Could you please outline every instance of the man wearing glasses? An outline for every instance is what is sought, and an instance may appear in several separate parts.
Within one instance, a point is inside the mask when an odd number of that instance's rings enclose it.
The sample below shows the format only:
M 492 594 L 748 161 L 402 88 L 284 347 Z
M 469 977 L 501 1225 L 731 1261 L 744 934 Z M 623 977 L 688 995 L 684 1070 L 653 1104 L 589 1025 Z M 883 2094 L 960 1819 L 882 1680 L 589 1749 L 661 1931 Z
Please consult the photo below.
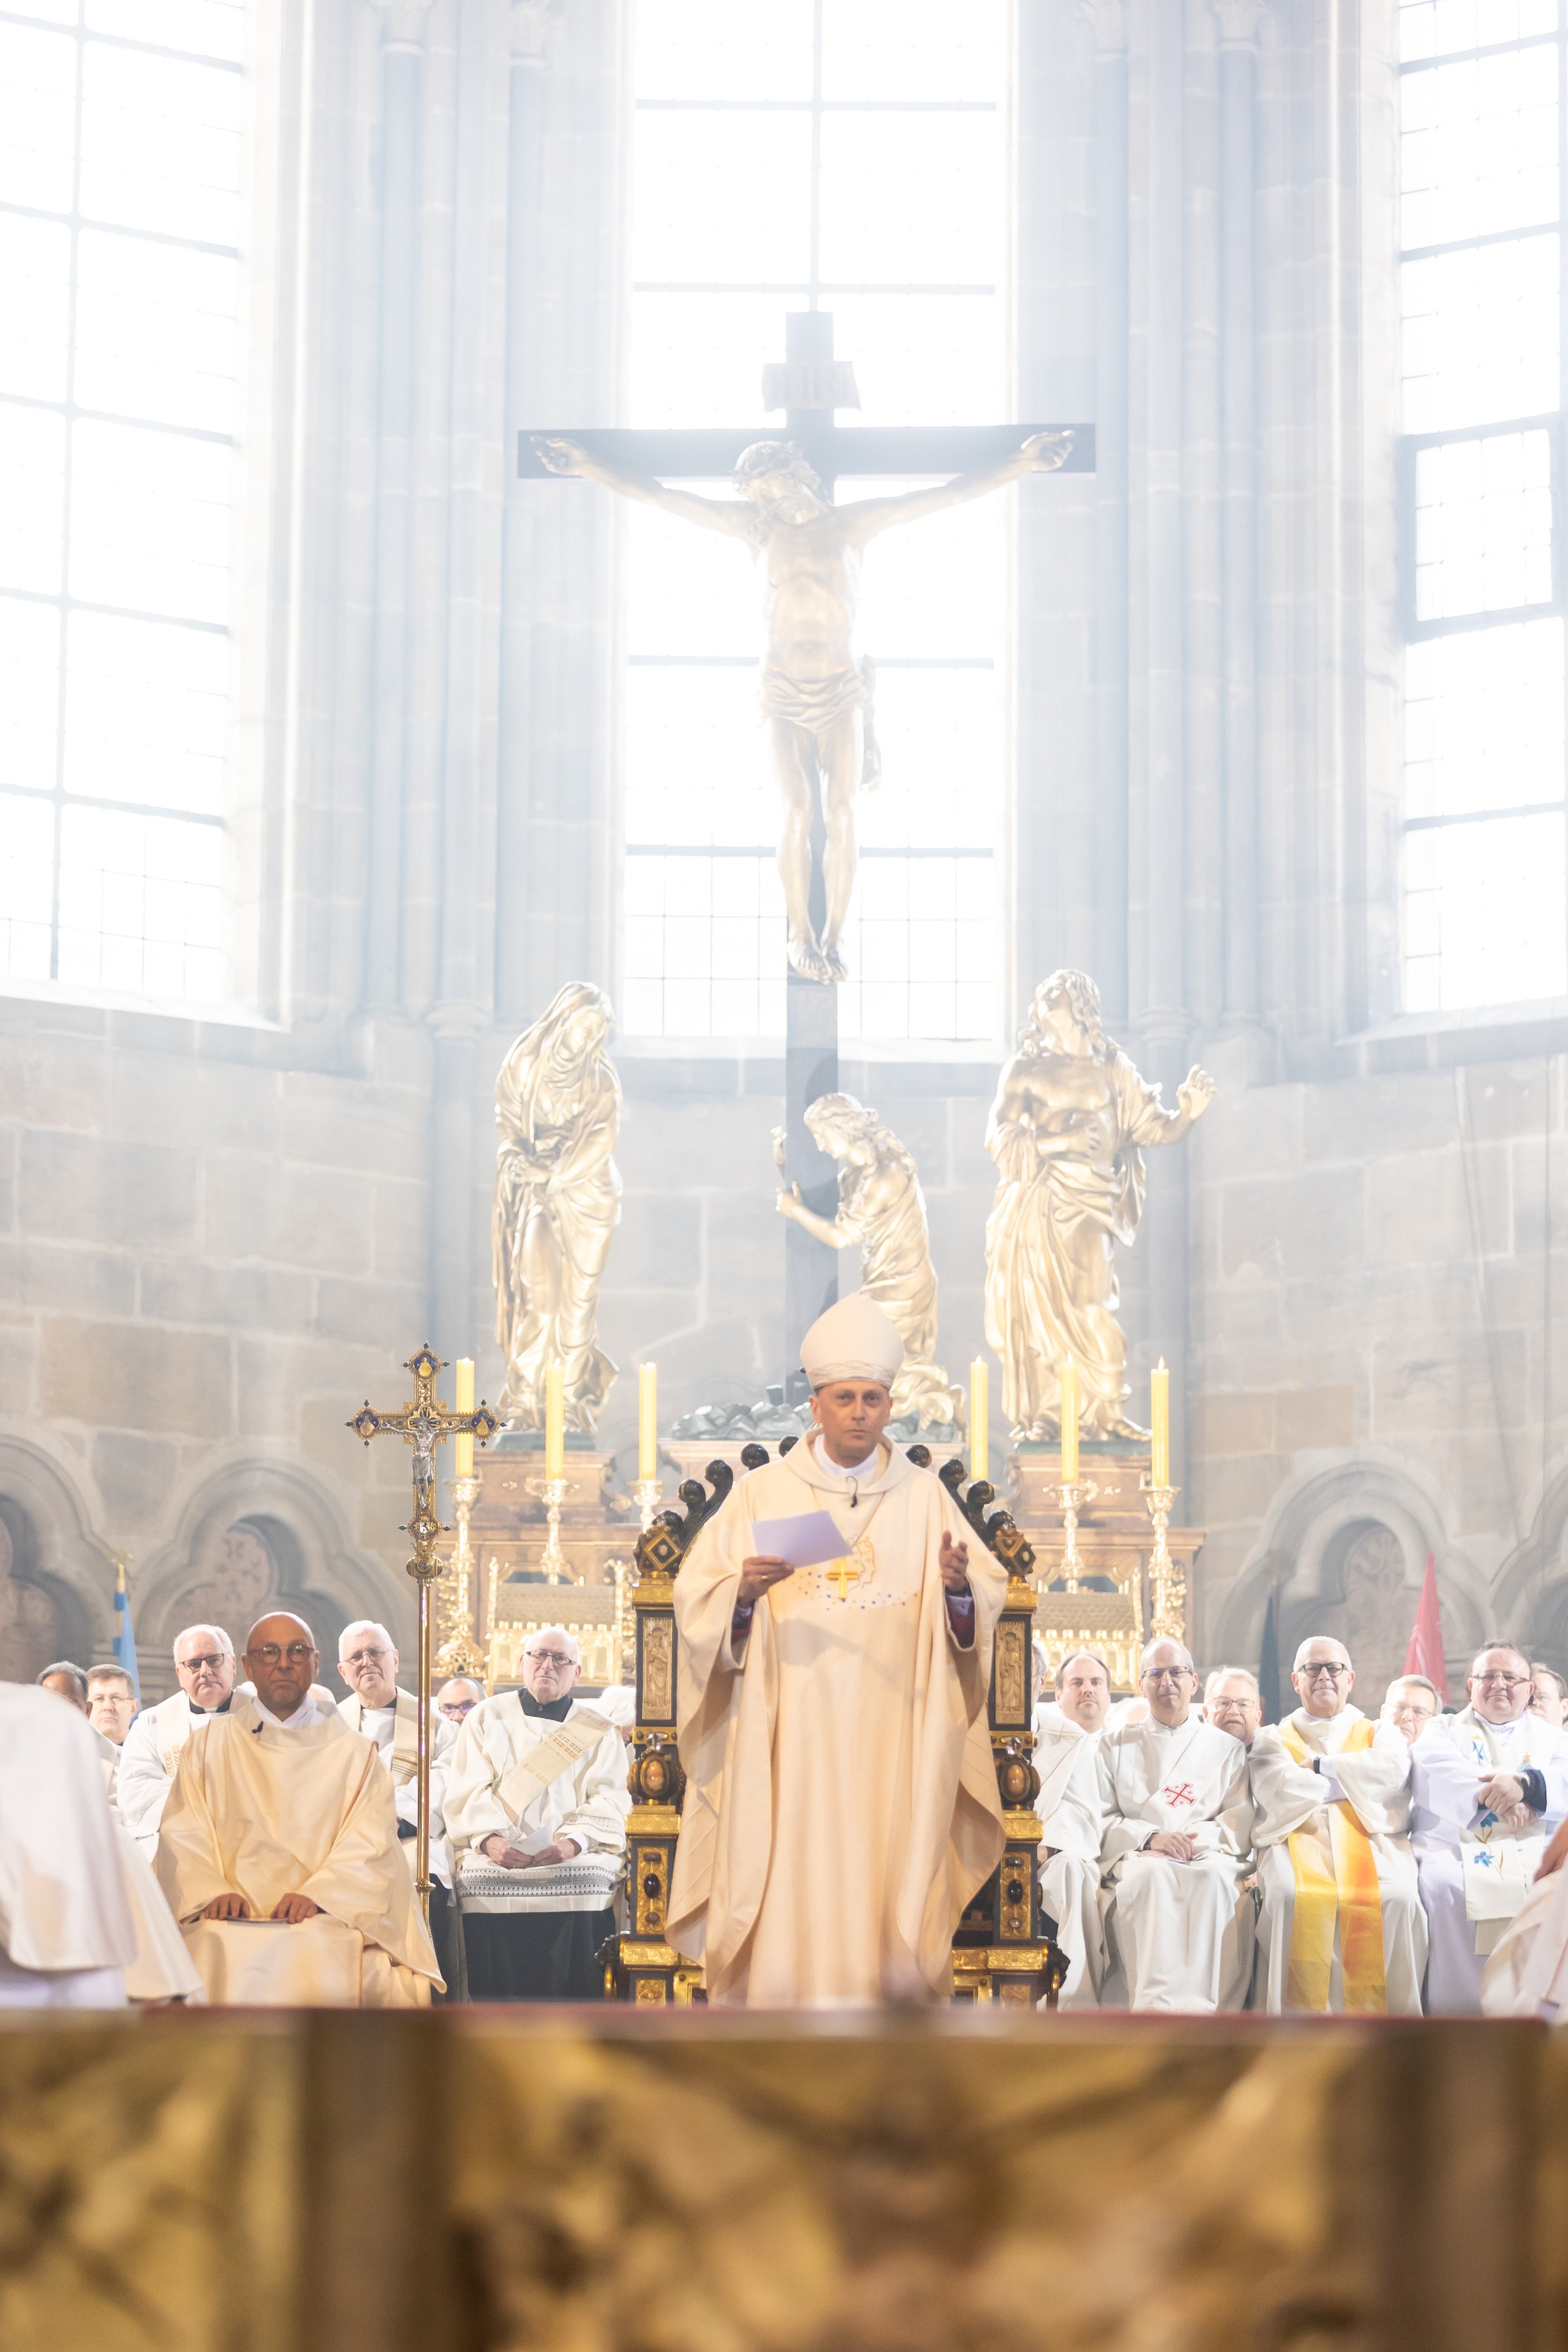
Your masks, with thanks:
M 594 2000 L 603 1998 L 603 1979 L 595 1955 L 614 1925 L 613 1900 L 623 1871 L 630 1800 L 625 1748 L 617 1724 L 573 1695 L 581 1672 L 578 1642 L 560 1626 L 545 1626 L 527 1635 L 521 1663 L 521 1686 L 484 1700 L 467 1717 L 453 1754 L 447 1784 L 446 1822 L 456 1852 L 469 1998 L 475 2000 Z
M 1427 1938 L 1409 1836 L 1411 1748 L 1394 1722 L 1373 1722 L 1349 1702 L 1355 1677 L 1347 1649 L 1332 1637 L 1318 1636 L 1300 1644 L 1291 1679 L 1301 1705 L 1280 1724 L 1257 1732 L 1250 1758 L 1261 1906 L 1257 2006 L 1268 2010 L 1419 2014 Z
M 1198 2013 L 1241 2009 L 1253 1974 L 1252 1899 L 1243 1889 L 1253 1828 L 1246 1750 L 1238 1741 L 1202 1719 L 1192 1708 L 1199 1684 L 1189 1652 L 1172 1639 L 1150 1643 L 1140 1662 L 1140 1687 L 1149 1707 L 1147 1718 L 1100 1735 L 1096 1774 L 1100 1813 L 1106 1967 L 1100 1997 L 1103 2006 Z
M 174 1643 L 174 1660 L 179 1690 L 157 1706 L 142 1711 L 131 1725 L 122 1746 L 115 1791 L 120 1812 L 151 1864 L 156 1853 L 160 1822 L 178 1757 L 194 1727 L 229 1709 L 238 1666 L 230 1636 L 219 1627 L 197 1623 L 180 1632 Z
M 1531 1711 L 1531 1669 L 1528 1657 L 1509 1644 L 1492 1644 L 1478 1653 L 1468 1681 L 1468 1705 L 1456 1715 L 1436 1719 L 1412 1749 L 1415 1846 L 1430 1937 L 1425 2000 L 1428 2013 L 1479 2013 L 1485 1964 L 1526 1900 L 1550 1836 L 1568 1813 L 1568 1743 L 1560 1728 Z

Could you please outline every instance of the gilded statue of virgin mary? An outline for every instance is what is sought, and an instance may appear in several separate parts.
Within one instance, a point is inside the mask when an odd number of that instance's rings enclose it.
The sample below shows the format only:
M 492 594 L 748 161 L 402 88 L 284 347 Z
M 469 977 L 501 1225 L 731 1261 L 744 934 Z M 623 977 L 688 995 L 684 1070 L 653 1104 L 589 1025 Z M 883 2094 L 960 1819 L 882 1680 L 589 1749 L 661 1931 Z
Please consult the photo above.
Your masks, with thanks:
M 620 1209 L 621 1182 L 613 1158 L 622 1102 L 618 1079 L 605 1050 L 614 1020 L 608 998 L 589 983 L 563 986 L 544 1013 L 510 1048 L 497 1080 L 498 1166 L 492 1221 L 492 1255 L 497 1300 L 497 1338 L 508 1359 L 500 1410 L 508 1429 L 543 1430 L 547 1370 L 557 1360 L 563 1365 L 564 1426 L 592 1434 L 617 1369 L 596 1345 L 596 1298 Z
M 1172 1111 L 1101 1027 L 1098 989 L 1083 972 L 1060 969 L 1039 985 L 1015 1056 L 1003 1070 L 987 1129 L 986 1146 L 998 1169 L 999 1183 L 986 1234 L 985 1336 L 1002 1362 L 1004 1408 L 1015 1443 L 1045 1442 L 1060 1436 L 1060 1367 L 1070 1357 L 1077 1367 L 1083 1435 L 1142 1439 L 1149 1433 L 1127 1419 L 1126 1341 L 1116 1318 L 1120 1297 L 1112 1250 L 1134 1240 L 1145 1197 L 1144 1148 L 1180 1141 L 1213 1099 L 1213 1080 L 1195 1065 L 1179 1088 Z

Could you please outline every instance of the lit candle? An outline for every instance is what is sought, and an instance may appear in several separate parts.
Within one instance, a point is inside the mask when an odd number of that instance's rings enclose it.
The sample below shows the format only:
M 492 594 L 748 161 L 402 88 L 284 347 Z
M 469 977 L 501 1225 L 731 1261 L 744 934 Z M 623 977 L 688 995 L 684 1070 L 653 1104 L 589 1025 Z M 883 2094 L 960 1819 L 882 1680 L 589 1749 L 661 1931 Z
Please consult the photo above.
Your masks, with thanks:
M 988 1432 L 989 1413 L 988 1365 L 984 1359 L 977 1358 L 972 1362 L 970 1391 L 970 1471 L 973 1481 L 988 1479 Z
M 558 1360 L 548 1367 L 546 1381 L 545 1441 L 545 1476 L 549 1479 L 560 1479 L 563 1475 L 564 1434 L 563 1402 L 563 1366 Z
M 1152 1402 L 1152 1439 L 1151 1484 L 1160 1488 L 1170 1485 L 1169 1387 L 1169 1372 L 1162 1357 L 1151 1379 Z
M 458 1359 L 456 1365 L 455 1410 L 460 1413 L 473 1412 L 475 1398 L 475 1360 Z M 458 1477 L 470 1477 L 474 1473 L 474 1441 L 471 1433 L 460 1433 L 456 1437 L 455 1475 Z
M 646 1362 L 638 1370 L 638 1482 L 654 1482 L 658 1475 L 657 1365 Z
M 1060 1470 L 1062 1485 L 1077 1484 L 1079 1476 L 1079 1387 L 1075 1362 L 1069 1358 L 1063 1362 L 1060 1377 Z

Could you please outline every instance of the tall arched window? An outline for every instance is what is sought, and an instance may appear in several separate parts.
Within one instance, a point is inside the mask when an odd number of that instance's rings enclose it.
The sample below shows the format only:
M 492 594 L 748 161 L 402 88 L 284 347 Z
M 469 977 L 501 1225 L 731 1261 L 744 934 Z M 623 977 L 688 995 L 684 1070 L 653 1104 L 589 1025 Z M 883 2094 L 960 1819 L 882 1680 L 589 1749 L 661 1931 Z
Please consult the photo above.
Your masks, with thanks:
M 1555 996 L 1568 989 L 1568 869 L 1564 846 L 1563 458 L 1561 373 L 1563 0 L 1405 0 L 1401 24 L 1404 365 L 1403 530 L 1405 625 L 1405 1003 L 1408 1010 L 1456 1009 Z
M 175 1001 L 212 1001 L 226 990 L 223 918 L 228 688 L 227 619 L 239 232 L 241 0 L 19 0 L 0 23 L 0 977 Z
M 758 414 L 762 365 L 784 355 L 784 314 L 816 308 L 834 314 L 837 351 L 855 365 L 865 422 L 988 422 L 1011 415 L 1005 361 L 1005 6 L 988 0 L 954 10 L 929 0 L 784 0 L 742 8 L 726 0 L 639 0 L 630 421 L 637 425 L 741 424 Z M 784 915 L 773 857 L 780 818 L 755 698 L 761 622 L 757 582 L 741 549 L 640 509 L 630 515 L 623 1028 L 647 1035 L 780 1036 L 784 1029 Z M 993 500 L 879 543 L 867 555 L 860 645 L 877 665 L 882 790 L 857 803 L 862 856 L 839 1017 L 846 1035 L 889 1040 L 993 1038 L 997 1024 L 997 850 L 1004 768 L 997 678 L 1007 522 Z M 872 486 L 844 479 L 838 496 L 851 499 Z

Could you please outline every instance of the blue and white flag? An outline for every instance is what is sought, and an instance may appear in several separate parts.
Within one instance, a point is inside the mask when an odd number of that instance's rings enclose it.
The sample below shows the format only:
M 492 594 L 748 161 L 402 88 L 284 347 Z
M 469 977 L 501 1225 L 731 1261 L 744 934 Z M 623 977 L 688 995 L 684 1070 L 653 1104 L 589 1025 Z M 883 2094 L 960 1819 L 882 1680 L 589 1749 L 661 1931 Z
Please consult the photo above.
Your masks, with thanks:
M 115 1629 L 112 1648 L 113 1661 L 130 1675 L 139 1705 L 140 1701 L 140 1682 L 132 1612 L 124 1561 L 116 1560 L 117 1584 L 115 1595 Z

